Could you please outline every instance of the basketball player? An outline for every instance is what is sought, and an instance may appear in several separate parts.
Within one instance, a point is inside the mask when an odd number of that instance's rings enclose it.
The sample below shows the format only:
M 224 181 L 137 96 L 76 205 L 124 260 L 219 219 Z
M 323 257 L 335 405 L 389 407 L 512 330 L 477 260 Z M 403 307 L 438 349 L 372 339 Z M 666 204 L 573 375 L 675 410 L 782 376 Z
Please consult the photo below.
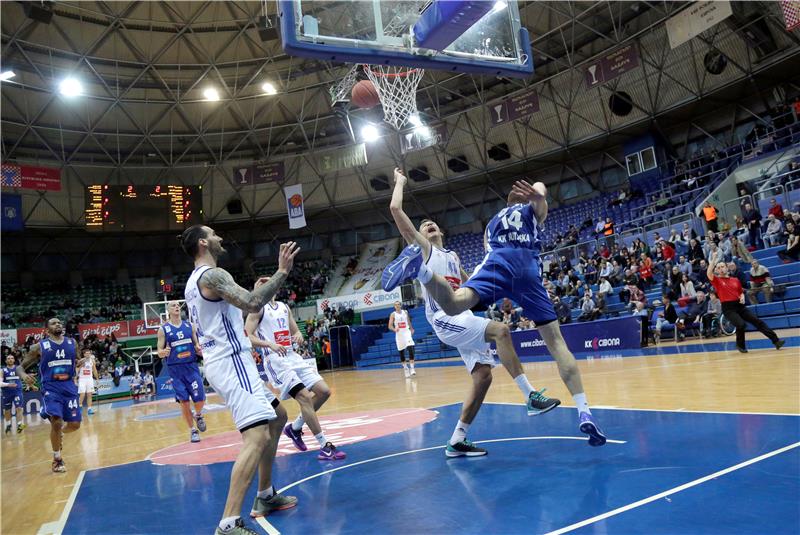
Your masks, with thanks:
M 467 431 L 478 412 L 491 383 L 494 360 L 489 351 L 489 342 L 495 342 L 499 356 L 504 366 L 527 399 L 528 415 L 543 414 L 559 405 L 559 400 L 546 397 L 530 385 L 512 343 L 509 327 L 505 324 L 475 316 L 468 310 L 451 315 L 442 310 L 427 291 L 423 289 L 426 316 L 440 341 L 457 348 L 473 380 L 473 387 L 462 407 L 461 417 L 447 445 L 446 452 L 447 457 L 486 455 L 486 450 L 476 446 L 466 439 Z M 458 287 L 468 277 L 461 267 L 457 254 L 443 248 L 443 233 L 432 220 L 422 220 L 418 231 L 403 210 L 403 190 L 408 178 L 398 169 L 394 169 L 395 184 L 390 206 L 393 218 L 403 238 L 424 252 L 425 261 L 430 270 L 446 278 L 447 283 Z
M 254 517 L 267 515 L 271 511 L 286 509 L 296 506 L 297 498 L 277 494 L 271 483 L 272 466 L 279 436 L 272 421 L 286 418 L 285 411 L 275 411 L 280 402 L 261 383 L 255 364 L 251 356 L 251 346 L 244 332 L 241 310 L 256 314 L 270 301 L 286 279 L 299 250 L 293 242 L 281 244 L 278 259 L 278 269 L 270 280 L 251 292 L 237 285 L 230 274 L 217 266 L 218 259 L 225 251 L 222 245 L 222 238 L 207 226 L 195 225 L 184 231 L 181 237 L 182 248 L 194 261 L 195 268 L 186 284 L 185 297 L 190 319 L 195 328 L 203 352 L 205 375 L 212 387 L 225 401 L 242 436 L 243 444 L 232 469 L 229 489 L 221 521 L 215 530 L 216 535 L 241 535 L 258 533 L 245 525 L 240 516 L 243 501 L 254 474 L 258 468 L 258 491 L 250 514 Z
M 41 413 L 42 417 L 51 421 L 50 439 L 53 452 L 52 471 L 58 473 L 67 471 L 62 456 L 63 434 L 74 432 L 80 428 L 82 414 L 79 405 L 78 387 L 74 381 L 76 366 L 76 344 L 73 339 L 65 336 L 62 322 L 57 318 L 52 318 L 46 321 L 46 338 L 31 346 L 21 365 L 17 368 L 19 376 L 30 385 L 34 385 L 34 378 L 25 373 L 25 369 L 39 360 L 39 374 L 42 386 L 44 406 Z
M 170 301 L 167 305 L 168 321 L 159 328 L 157 336 L 158 357 L 166 359 L 167 370 L 173 384 L 175 399 L 179 402 L 184 420 L 188 425 L 190 432 L 190 442 L 200 442 L 200 432 L 205 432 L 207 427 L 202 414 L 202 409 L 206 398 L 202 378 L 197 361 L 197 355 L 200 351 L 200 347 L 195 326 L 181 319 L 181 304 L 177 301 Z M 194 415 L 190 406 L 190 398 L 194 405 Z
M 394 310 L 390 315 L 388 325 L 389 330 L 395 332 L 396 338 L 396 343 L 400 356 L 406 379 L 416 374 L 414 367 L 414 346 L 415 344 L 413 338 L 414 330 L 407 311 L 403 310 L 400 301 L 394 303 Z M 406 364 L 405 353 L 408 348 L 409 356 L 409 365 Z
M 78 380 L 79 406 L 82 410 L 84 399 L 87 398 L 87 413 L 90 415 L 94 414 L 94 410 L 92 406 L 93 402 L 93 396 L 95 389 L 95 384 L 93 380 L 100 379 L 96 368 L 93 351 L 89 348 L 82 349 L 82 357 L 77 363 L 79 377 Z
M 2 390 L 2 406 L 4 418 L 6 422 L 5 431 L 6 434 L 10 433 L 12 426 L 12 410 L 15 409 L 17 425 L 17 433 L 21 433 L 27 427 L 23 418 L 23 397 L 22 382 L 20 377 L 17 372 L 17 368 L 15 358 L 11 353 L 6 358 L 6 366 L 0 369 L 0 387 Z
M 340 460 L 345 458 L 346 454 L 335 447 L 326 437 L 320 426 L 317 412 L 330 396 L 330 389 L 317 371 L 316 367 L 305 359 L 294 350 L 293 344 L 300 345 L 305 341 L 288 307 L 274 298 L 257 313 L 249 313 L 246 320 L 245 329 L 254 347 L 265 349 L 267 353 L 264 357 L 264 367 L 270 376 L 270 381 L 280 392 L 281 401 L 293 397 L 300 407 L 301 414 L 283 429 L 283 434 L 290 438 L 298 450 L 307 451 L 307 447 L 302 438 L 302 428 L 305 421 L 319 443 L 320 449 L 318 455 L 318 460 Z M 267 276 L 256 281 L 256 288 L 270 280 Z
M 545 185 L 540 182 L 532 185 L 525 181 L 516 181 L 508 197 L 508 206 L 496 214 L 486 227 L 484 243 L 487 254 L 468 281 L 454 291 L 449 281 L 423 262 L 423 249 L 417 244 L 408 247 L 384 271 L 382 283 L 385 289 L 392 289 L 406 278 L 417 277 L 444 312 L 453 315 L 462 313 L 478 305 L 487 306 L 504 297 L 514 300 L 522 306 L 524 315 L 534 322 L 548 349 L 556 360 L 561 377 L 575 400 L 579 416 L 579 429 L 589 436 L 589 446 L 603 446 L 607 439 L 593 420 L 575 359 L 563 339 L 554 309 L 541 280 L 540 243 L 539 235 L 548 210 Z

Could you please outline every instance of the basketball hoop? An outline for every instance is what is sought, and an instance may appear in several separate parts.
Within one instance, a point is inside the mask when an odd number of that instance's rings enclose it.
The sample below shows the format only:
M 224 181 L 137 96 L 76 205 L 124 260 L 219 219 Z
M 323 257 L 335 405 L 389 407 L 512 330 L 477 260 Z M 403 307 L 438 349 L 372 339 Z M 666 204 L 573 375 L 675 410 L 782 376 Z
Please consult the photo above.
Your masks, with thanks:
M 409 117 L 417 113 L 416 91 L 419 83 L 424 73 L 424 69 L 392 66 L 386 65 L 364 65 L 364 71 L 377 90 L 384 112 L 384 120 L 398 130 L 408 121 Z

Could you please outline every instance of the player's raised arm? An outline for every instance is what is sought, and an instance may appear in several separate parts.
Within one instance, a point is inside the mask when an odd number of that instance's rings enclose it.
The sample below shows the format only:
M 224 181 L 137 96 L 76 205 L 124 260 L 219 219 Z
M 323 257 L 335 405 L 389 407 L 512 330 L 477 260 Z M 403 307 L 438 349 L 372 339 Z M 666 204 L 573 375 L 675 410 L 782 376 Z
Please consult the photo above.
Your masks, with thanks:
M 271 276 L 269 280 L 251 291 L 246 290 L 237 284 L 229 273 L 223 269 L 217 267 L 208 270 L 200 277 L 199 284 L 206 297 L 212 299 L 223 299 L 229 303 L 245 311 L 252 313 L 259 312 L 275 295 L 287 277 L 289 271 L 292 267 L 294 258 L 300 250 L 294 242 L 288 242 L 280 246 L 278 262 L 278 270 Z
M 413 224 L 403 209 L 404 188 L 407 182 L 407 178 L 399 168 L 395 168 L 394 173 L 395 184 L 390 205 L 390 211 L 400 233 L 408 244 L 417 244 L 422 248 L 424 257 L 427 258 L 430 251 L 430 243 L 417 229 Z
M 532 185 L 526 181 L 521 180 L 516 182 L 512 187 L 512 194 L 526 199 L 530 204 L 538 223 L 543 223 L 547 216 L 548 212 L 548 204 L 546 199 L 547 191 L 546 186 L 541 182 L 537 182 Z

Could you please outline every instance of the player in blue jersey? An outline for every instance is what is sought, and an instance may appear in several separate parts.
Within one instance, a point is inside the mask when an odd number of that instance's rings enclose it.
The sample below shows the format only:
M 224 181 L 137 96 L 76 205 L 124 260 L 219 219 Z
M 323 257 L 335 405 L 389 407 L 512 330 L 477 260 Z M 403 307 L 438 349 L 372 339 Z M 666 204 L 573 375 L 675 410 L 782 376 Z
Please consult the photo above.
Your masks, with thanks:
M 168 321 L 159 328 L 157 337 L 158 357 L 165 358 L 168 372 L 171 377 L 176 399 L 180 404 L 183 417 L 190 429 L 190 442 L 200 442 L 199 432 L 206 432 L 206 424 L 202 415 L 202 410 L 205 400 L 205 394 L 202 377 L 197 362 L 197 354 L 201 351 L 194 325 L 181 319 L 181 304 L 177 301 L 172 301 L 167 304 L 168 314 Z M 190 398 L 194 403 L 194 415 L 190 406 Z
M 24 370 L 39 360 L 39 374 L 42 386 L 44 407 L 40 415 L 49 420 L 51 425 L 50 438 L 53 451 L 52 472 L 65 472 L 66 468 L 62 456 L 63 434 L 73 432 L 80 428 L 81 421 L 78 388 L 75 382 L 77 343 L 71 338 L 65 337 L 63 323 L 57 318 L 52 318 L 46 321 L 46 337 L 31 347 L 23 362 L 18 368 L 19 376 L 30 385 L 34 384 L 34 378 L 26 374 Z
M 26 426 L 23 417 L 23 398 L 22 381 L 17 372 L 17 367 L 14 355 L 9 354 L 6 358 L 6 366 L 0 369 L 0 387 L 2 390 L 2 406 L 5 423 L 5 433 L 9 434 L 12 428 L 12 410 L 15 409 L 17 425 L 17 433 L 22 433 Z
M 525 316 L 534 322 L 548 349 L 557 363 L 561 377 L 575 400 L 579 418 L 579 429 L 589 436 L 589 445 L 600 446 L 606 443 L 606 438 L 593 420 L 575 358 L 566 345 L 552 304 L 542 282 L 542 269 L 539 256 L 541 247 L 540 232 L 548 211 L 546 186 L 540 181 L 532 185 L 525 181 L 516 181 L 508 197 L 506 206 L 494 216 L 487 226 L 484 237 L 486 256 L 467 281 L 455 292 L 446 279 L 433 273 L 423 261 L 421 248 L 416 245 L 408 246 L 384 271 L 382 278 L 384 290 L 391 290 L 408 278 L 417 277 L 446 315 L 456 315 L 477 306 L 487 307 L 503 298 L 509 298 L 521 306 Z

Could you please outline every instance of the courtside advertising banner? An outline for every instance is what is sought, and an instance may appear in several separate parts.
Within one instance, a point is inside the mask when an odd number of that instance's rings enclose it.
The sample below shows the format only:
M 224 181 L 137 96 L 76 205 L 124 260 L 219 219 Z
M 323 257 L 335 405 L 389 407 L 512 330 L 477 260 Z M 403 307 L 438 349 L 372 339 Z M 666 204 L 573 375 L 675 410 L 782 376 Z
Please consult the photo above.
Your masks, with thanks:
M 2 345 L 10 348 L 14 346 L 17 342 L 17 334 L 16 329 L 4 329 L 0 331 L 0 345 Z
M 561 325 L 561 330 L 568 347 L 574 353 L 600 353 L 641 348 L 641 326 L 639 317 L 631 316 L 606 320 Z M 546 355 L 550 354 L 538 331 L 534 330 L 518 331 L 512 333 L 512 339 L 515 347 L 520 357 Z
M 284 188 L 287 206 L 289 221 L 289 229 L 297 229 L 305 227 L 306 223 L 304 209 L 304 201 L 301 183 L 296 185 L 288 186 Z
M 400 287 L 388 293 L 382 290 L 378 290 L 342 296 L 326 298 L 317 300 L 317 313 L 322 314 L 329 308 L 334 310 L 351 308 L 356 312 L 372 309 L 391 307 L 395 301 L 402 301 L 402 295 Z

